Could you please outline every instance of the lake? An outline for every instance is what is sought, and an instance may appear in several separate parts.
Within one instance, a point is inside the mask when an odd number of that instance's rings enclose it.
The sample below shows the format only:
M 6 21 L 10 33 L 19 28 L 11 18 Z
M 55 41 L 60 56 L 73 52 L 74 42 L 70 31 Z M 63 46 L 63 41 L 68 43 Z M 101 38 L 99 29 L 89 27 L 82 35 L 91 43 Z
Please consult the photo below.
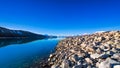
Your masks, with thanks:
M 57 39 L 44 39 L 40 40 L 36 39 L 0 39 L 0 68 L 26 68 L 30 66 L 28 65 L 32 65 L 34 63 L 38 60 L 40 61 L 41 60 L 44 58 L 48 57 L 50 53 L 54 52 L 55 47 L 61 39 L 55 38 Z

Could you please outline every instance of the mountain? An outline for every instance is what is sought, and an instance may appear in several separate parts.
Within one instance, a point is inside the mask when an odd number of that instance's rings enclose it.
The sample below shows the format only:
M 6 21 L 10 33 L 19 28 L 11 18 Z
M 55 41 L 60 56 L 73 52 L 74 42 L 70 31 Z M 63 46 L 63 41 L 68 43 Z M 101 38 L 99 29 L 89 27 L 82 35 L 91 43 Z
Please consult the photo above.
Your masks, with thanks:
M 18 30 L 13 30 L 2 27 L 0 27 L 0 37 L 6 37 L 4 38 L 8 37 L 12 37 L 16 38 L 14 37 L 21 38 L 39 38 L 44 39 L 42 38 L 46 38 L 48 37 L 40 34 L 36 34 L 28 31 Z

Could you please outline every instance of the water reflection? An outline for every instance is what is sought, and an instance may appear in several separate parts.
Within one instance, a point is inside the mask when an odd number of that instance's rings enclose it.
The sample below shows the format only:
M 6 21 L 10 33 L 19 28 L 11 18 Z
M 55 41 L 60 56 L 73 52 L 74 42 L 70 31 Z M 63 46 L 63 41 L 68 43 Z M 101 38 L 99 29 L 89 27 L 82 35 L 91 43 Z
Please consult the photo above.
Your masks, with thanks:
M 39 39 L 31 38 L 8 38 L 6 39 L 0 39 L 0 47 L 3 47 L 8 45 L 17 44 L 23 44 L 27 43 L 38 40 Z
M 43 59 L 44 58 L 49 57 L 49 54 L 53 52 L 55 47 L 59 41 L 61 39 L 54 38 L 56 39 L 41 39 L 43 40 L 35 39 L 31 39 L 25 38 L 27 39 L 0 39 L 0 48 L 1 46 L 0 51 L 0 68 L 31 68 L 31 65 L 34 68 L 34 66 L 39 65 L 39 61 L 40 63 Z

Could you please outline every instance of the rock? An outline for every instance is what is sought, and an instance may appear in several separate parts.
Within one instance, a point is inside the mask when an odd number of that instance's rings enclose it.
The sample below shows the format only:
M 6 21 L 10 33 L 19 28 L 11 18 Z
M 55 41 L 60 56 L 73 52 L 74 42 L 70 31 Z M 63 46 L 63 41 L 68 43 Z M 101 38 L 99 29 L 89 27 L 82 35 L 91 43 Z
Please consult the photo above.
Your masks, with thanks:
M 58 68 L 58 66 L 56 65 L 52 65 L 51 68 Z
M 117 61 L 110 59 L 112 58 L 107 58 L 106 60 L 100 63 L 98 68 L 111 68 L 111 65 L 115 64 L 119 64 L 119 62 L 115 62 Z
M 49 57 L 52 57 L 53 55 L 51 53 Z
M 118 51 L 114 48 L 113 47 L 111 51 L 113 51 L 115 53 Z
M 85 44 L 81 44 L 81 48 L 84 48 L 88 45 Z
M 54 57 L 53 58 L 52 57 L 50 61 L 53 62 L 57 59 Z
M 99 68 L 110 68 L 110 65 L 108 61 L 104 61 L 100 63 L 98 67 Z
M 82 64 L 82 60 L 79 60 L 77 63 L 77 65 L 81 65 Z
M 105 54 L 107 54 L 111 56 L 115 53 L 113 51 L 109 51 Z
M 107 58 L 106 60 L 111 64 L 119 64 L 119 62 L 111 59 L 112 58 Z
M 77 52 L 73 49 L 71 49 L 70 52 L 74 53 Z
M 83 68 L 82 65 L 76 65 L 71 68 Z
M 93 68 L 90 66 L 90 65 L 86 67 L 88 68 Z
M 104 49 L 102 50 L 107 51 L 111 49 L 111 46 L 109 44 L 105 44 L 104 47 Z
M 108 54 L 104 54 L 100 56 L 100 58 L 105 59 L 111 56 Z
M 99 42 L 100 41 L 105 40 L 105 37 L 98 37 Z
M 103 51 L 99 48 L 95 51 L 99 54 L 103 53 L 101 52 Z
M 87 66 L 87 63 L 83 62 L 85 63 L 82 64 L 83 68 L 87 68 L 88 64 Z
M 120 61 L 120 53 L 117 53 L 115 54 L 110 58 L 113 58 Z
M 96 65 L 96 67 L 99 67 L 99 64 L 101 63 L 97 62 Z
M 72 55 L 70 58 L 71 61 L 77 62 L 79 59 L 78 55 L 74 54 L 76 55 Z
M 93 48 L 88 46 L 86 47 L 86 51 L 91 52 L 95 52 Z
M 62 68 L 69 68 L 69 64 L 68 60 L 63 60 L 62 64 Z
M 120 49 L 120 45 L 116 45 L 116 48 L 119 49 Z
M 120 65 L 114 65 L 113 68 L 120 68 Z
M 91 54 L 90 57 L 94 59 L 97 58 L 101 57 L 100 56 L 100 54 L 94 53 L 96 54 Z
M 89 58 L 85 58 L 86 62 L 90 64 L 93 64 L 91 59 Z
M 104 50 L 106 48 L 104 46 L 100 46 L 100 49 Z

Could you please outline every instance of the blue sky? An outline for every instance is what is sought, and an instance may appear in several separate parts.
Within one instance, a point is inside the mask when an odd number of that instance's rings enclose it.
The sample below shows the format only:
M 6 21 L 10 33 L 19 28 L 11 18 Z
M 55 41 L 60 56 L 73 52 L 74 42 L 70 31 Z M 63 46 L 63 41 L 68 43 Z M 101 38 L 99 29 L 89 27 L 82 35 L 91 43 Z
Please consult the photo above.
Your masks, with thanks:
M 27 30 L 33 32 L 42 34 L 61 35 L 73 35 L 85 33 L 91 33 L 97 31 L 117 30 L 120 30 L 120 0 L 0 0 L 0 26 L 1 26 L 14 29 L 18 29 Z

